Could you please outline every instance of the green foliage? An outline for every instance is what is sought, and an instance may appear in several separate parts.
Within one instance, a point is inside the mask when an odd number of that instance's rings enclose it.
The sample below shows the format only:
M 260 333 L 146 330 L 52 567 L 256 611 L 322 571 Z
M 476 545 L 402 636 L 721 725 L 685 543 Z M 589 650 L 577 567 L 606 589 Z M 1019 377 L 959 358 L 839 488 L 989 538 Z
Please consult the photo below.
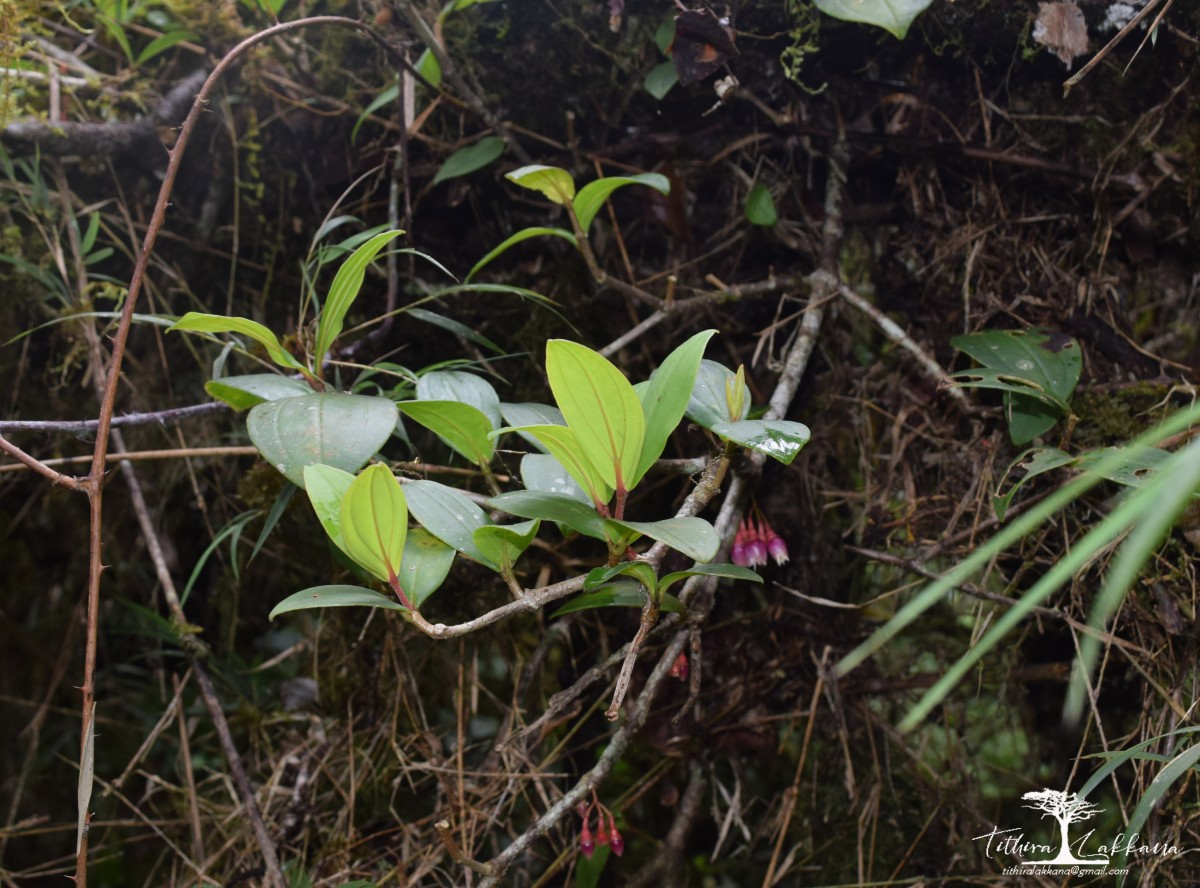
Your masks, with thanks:
M 1040 328 L 1028 330 L 992 331 L 954 337 L 950 343 L 982 364 L 981 368 L 951 374 L 950 379 L 958 386 L 994 389 L 1004 392 L 1005 412 L 1013 444 L 1021 445 L 1046 432 L 1060 419 L 1071 414 L 1069 401 L 1080 377 L 1082 360 L 1078 343 L 1070 337 Z
M 756 181 L 751 187 L 745 199 L 745 215 L 748 221 L 757 226 L 770 227 L 776 224 L 778 216 L 774 200 L 768 187 L 762 181 Z
M 502 155 L 505 147 L 503 140 L 495 136 L 487 136 L 477 142 L 453 153 L 439 169 L 433 179 L 432 184 L 436 185 L 444 181 L 470 174 L 491 164 Z
M 885 29 L 899 39 L 903 39 L 915 18 L 931 4 L 933 0 L 813 0 L 816 7 L 826 14 L 842 20 L 867 24 Z

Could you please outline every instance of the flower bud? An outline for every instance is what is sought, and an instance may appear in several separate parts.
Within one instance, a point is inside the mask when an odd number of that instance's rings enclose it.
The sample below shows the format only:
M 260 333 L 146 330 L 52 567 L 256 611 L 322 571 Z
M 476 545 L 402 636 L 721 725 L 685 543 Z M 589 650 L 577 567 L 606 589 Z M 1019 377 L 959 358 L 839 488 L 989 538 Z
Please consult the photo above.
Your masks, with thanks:
M 669 671 L 669 676 L 677 679 L 681 681 L 686 681 L 689 674 L 689 662 L 686 653 L 680 652 Z
M 610 846 L 613 853 L 618 857 L 622 856 L 625 849 L 623 838 L 615 826 L 615 820 L 611 820 L 611 825 Z

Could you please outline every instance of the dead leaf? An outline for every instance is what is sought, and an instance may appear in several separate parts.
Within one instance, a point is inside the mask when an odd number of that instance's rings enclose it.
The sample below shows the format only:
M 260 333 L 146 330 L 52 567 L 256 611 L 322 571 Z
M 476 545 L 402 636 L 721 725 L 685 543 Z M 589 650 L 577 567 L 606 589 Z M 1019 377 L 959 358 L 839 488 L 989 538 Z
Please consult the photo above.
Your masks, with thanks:
M 1032 34 L 1034 41 L 1053 51 L 1069 70 L 1074 59 L 1088 52 L 1087 29 L 1083 14 L 1075 2 L 1039 2 L 1038 7 L 1038 14 Z

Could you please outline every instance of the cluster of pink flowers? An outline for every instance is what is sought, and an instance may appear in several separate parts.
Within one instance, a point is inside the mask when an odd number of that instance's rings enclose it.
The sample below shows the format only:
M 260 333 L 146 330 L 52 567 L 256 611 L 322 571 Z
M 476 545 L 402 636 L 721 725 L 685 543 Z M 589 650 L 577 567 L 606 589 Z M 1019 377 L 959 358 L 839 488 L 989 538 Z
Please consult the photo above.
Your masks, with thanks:
M 617 828 L 614 816 L 610 810 L 600 803 L 593 789 L 593 801 L 590 805 L 580 802 L 576 809 L 583 819 L 579 842 L 579 848 L 584 857 L 590 859 L 595 851 L 596 845 L 607 845 L 617 857 L 622 856 L 625 849 L 623 838 Z M 598 811 L 598 827 L 594 837 L 589 826 L 593 809 Z
M 754 567 L 767 564 L 768 555 L 780 566 L 789 560 L 786 542 L 779 537 L 760 514 L 757 521 L 751 517 L 744 518 L 735 537 L 731 555 L 733 562 L 739 566 Z

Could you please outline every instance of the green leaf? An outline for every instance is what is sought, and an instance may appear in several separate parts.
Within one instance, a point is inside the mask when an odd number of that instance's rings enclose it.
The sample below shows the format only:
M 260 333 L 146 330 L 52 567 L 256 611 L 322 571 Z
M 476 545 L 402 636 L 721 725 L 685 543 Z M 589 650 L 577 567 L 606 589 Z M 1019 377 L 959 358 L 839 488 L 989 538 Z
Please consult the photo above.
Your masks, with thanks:
M 295 593 L 277 604 L 269 614 L 269 619 L 273 620 L 281 614 L 304 609 L 354 606 L 368 606 L 400 611 L 407 610 L 394 599 L 378 592 L 361 587 L 348 585 L 326 585 L 311 588 Z
M 604 520 L 594 509 L 570 497 L 558 494 L 526 490 L 503 493 L 490 499 L 487 505 L 518 517 L 552 521 L 565 526 L 581 534 L 601 540 L 607 540 Z
M 414 66 L 419 74 L 436 89 L 441 86 L 443 74 L 437 56 L 427 47 L 418 58 Z
M 791 463 L 810 438 L 810 430 L 802 423 L 780 420 L 745 420 L 735 423 L 717 423 L 712 426 L 712 431 L 723 438 L 765 454 L 786 465 Z
M 264 326 L 249 319 L 193 312 L 189 312 L 168 328 L 167 332 L 177 331 L 215 333 L 230 332 L 241 334 L 257 342 L 265 348 L 268 354 L 275 363 L 281 366 L 308 374 L 308 369 L 283 348 L 273 332 Z
M 136 59 L 135 66 L 139 66 L 180 43 L 187 41 L 195 41 L 199 39 L 195 33 L 185 30 L 174 30 L 155 38 L 141 50 Z
M 490 251 L 472 267 L 466 276 L 465 281 L 469 282 L 479 271 L 513 246 L 531 238 L 541 236 L 552 236 L 561 238 L 570 242 L 574 247 L 578 247 L 578 241 L 572 232 L 560 228 L 550 227 L 530 227 L 521 230 L 510 236 Z
M 641 184 L 652 188 L 665 195 L 670 192 L 670 184 L 666 176 L 656 173 L 645 173 L 627 177 L 607 177 L 593 181 L 580 190 L 573 200 L 576 217 L 582 231 L 587 234 L 592 222 L 602 206 L 616 189 L 631 184 Z
M 500 427 L 501 414 L 499 398 L 491 384 L 475 374 L 458 371 L 433 371 L 420 376 L 417 384 L 416 395 L 418 399 L 424 401 L 435 400 L 463 402 L 477 409 L 489 420 L 491 429 Z
M 643 83 L 643 88 L 657 100 L 662 100 L 678 82 L 678 74 L 673 61 L 665 61 L 655 66 L 645 77 Z
M 645 435 L 637 470 L 630 483 L 631 487 L 638 482 L 661 455 L 672 432 L 682 419 L 692 394 L 704 350 L 709 339 L 715 334 L 716 330 L 707 330 L 693 336 L 673 351 L 651 377 L 649 383 L 639 394 L 645 419 Z
M 709 562 L 716 556 L 720 543 L 719 537 L 714 527 L 706 520 L 696 517 L 666 519 L 653 522 L 618 521 L 610 519 L 604 519 L 606 524 L 633 531 L 664 543 L 698 562 Z
M 419 608 L 444 582 L 452 566 L 456 551 L 422 527 L 410 528 L 405 541 L 400 578 L 401 587 L 415 608 Z
M 775 225 L 778 220 L 777 212 L 773 198 L 768 187 L 762 181 L 756 181 L 752 186 L 747 194 L 745 202 L 745 215 L 748 221 L 757 226 L 769 227 Z
M 598 608 L 616 606 L 641 608 L 645 606 L 647 594 L 640 583 L 633 581 L 617 581 L 611 584 L 577 596 L 551 614 L 549 618 L 555 618 L 569 613 Z M 684 614 L 686 610 L 680 601 L 668 594 L 663 596 L 659 604 L 659 611 Z
M 526 403 L 501 403 L 500 408 L 503 420 L 509 427 L 520 427 L 542 425 L 566 425 L 561 412 L 555 407 L 545 404 L 525 402 Z M 547 448 L 532 435 L 522 431 L 517 433 L 524 439 L 543 452 L 548 452 Z
M 652 597 L 658 590 L 658 578 L 653 566 L 643 561 L 627 561 L 615 566 L 595 568 L 587 574 L 584 583 L 584 590 L 589 591 L 606 584 L 618 576 L 627 576 L 637 581 Z
M 324 465 L 308 465 L 303 470 L 304 487 L 320 523 L 332 542 L 345 553 L 346 549 L 341 530 L 341 506 L 346 493 L 354 479 L 353 475 L 340 469 Z
M 494 444 L 489 436 L 492 431 L 492 426 L 487 417 L 473 406 L 456 401 L 397 401 L 396 408 L 432 431 L 455 451 L 479 466 L 490 464 L 494 451 Z
M 1075 468 L 1087 472 L 1096 472 L 1106 479 L 1131 487 L 1141 487 L 1153 479 L 1159 471 L 1162 464 L 1172 456 L 1171 452 L 1156 448 L 1141 448 L 1109 447 L 1088 452 L 1080 455 L 1075 462 Z
M 645 417 L 639 400 L 631 385 L 617 368 L 605 358 L 587 347 L 565 340 L 549 340 L 546 349 L 546 371 L 555 400 L 576 440 L 581 454 L 607 486 L 617 490 L 630 490 L 636 477 L 646 430 Z
M 961 388 L 982 388 L 1000 391 L 1039 401 L 1053 409 L 1053 414 L 1057 419 L 1069 410 L 1069 405 L 1039 383 L 1025 377 L 1013 374 L 1007 371 L 981 367 L 949 374 L 948 378 Z
M 815 5 L 824 13 L 838 19 L 872 25 L 885 29 L 899 39 L 903 39 L 915 18 L 931 4 L 933 0 L 814 0 Z
M 606 504 L 612 497 L 612 487 L 605 483 L 599 472 L 587 458 L 574 432 L 568 426 L 544 425 L 506 428 L 492 434 L 497 435 L 512 431 L 533 436 L 560 464 L 588 495 L 595 506 Z
M 503 572 L 510 571 L 518 558 L 534 539 L 540 526 L 540 521 L 536 519 L 511 525 L 490 525 L 478 528 L 473 535 L 473 540 L 483 555 Z
M 399 86 L 396 82 L 381 91 L 377 97 L 364 109 L 357 119 L 351 131 L 351 144 L 356 141 L 357 134 L 361 126 L 371 115 L 384 106 L 395 103 L 399 97 Z M 323 233 L 319 233 L 315 240 L 319 240 Z
M 215 379 L 205 383 L 205 391 L 211 396 L 227 404 L 235 410 L 240 412 L 263 402 L 311 394 L 313 389 L 303 381 L 273 373 L 260 373 Z
M 714 576 L 724 578 L 745 580 L 762 584 L 763 580 L 760 575 L 751 569 L 731 564 L 697 564 L 687 570 L 670 573 L 659 579 L 659 592 L 664 594 L 670 586 L 682 579 L 694 576 Z
M 340 515 L 342 537 L 346 554 L 366 570 L 380 579 L 390 583 L 399 576 L 408 521 L 406 499 L 398 481 L 384 464 L 376 464 L 366 469 L 351 483 L 342 501 Z
M 741 415 L 737 417 L 730 417 L 726 388 L 727 380 L 736 380 L 736 373 L 717 362 L 706 359 L 701 361 L 690 398 L 685 413 L 694 422 L 708 430 L 719 423 L 745 419 L 748 414 L 752 398 L 748 388 L 742 383 L 743 394 Z
M 504 350 L 492 340 L 482 335 L 472 328 L 453 319 L 437 313 L 418 308 L 408 308 L 406 314 L 411 318 L 419 320 L 444 329 L 459 337 L 466 339 L 479 345 L 498 355 L 504 354 Z
M 493 569 L 498 568 L 480 551 L 473 538 L 476 530 L 492 523 L 483 511 L 458 490 L 432 481 L 420 480 L 405 485 L 406 498 L 413 517 L 432 534 L 445 543 L 473 560 Z
M 332 283 L 318 322 L 314 359 L 318 367 L 343 329 L 346 314 L 360 291 L 367 268 L 386 245 L 405 232 L 398 230 L 391 230 L 380 233 L 361 245 L 342 263 Z
M 527 454 L 522 457 L 519 470 L 522 482 L 526 489 L 564 495 L 576 500 L 586 505 L 592 505 L 592 501 L 588 494 L 571 476 L 556 458 L 548 454 Z
M 435 175 L 432 184 L 436 185 L 444 181 L 472 173 L 490 164 L 502 155 L 506 145 L 501 138 L 494 136 L 486 136 L 475 143 L 454 152 L 439 169 Z
M 1003 522 L 1013 498 L 1021 486 L 1036 476 L 1073 462 L 1073 457 L 1064 451 L 1053 448 L 1031 448 L 1020 454 L 1007 468 L 997 487 L 997 492 L 993 497 L 993 507 L 998 520 Z M 1024 475 L 1014 483 L 1006 494 L 999 494 L 1009 476 L 1017 469 L 1024 469 Z
M 329 392 L 324 392 L 261 403 L 252 408 L 247 417 L 247 430 L 252 441 L 266 460 L 297 486 L 303 486 L 303 467 L 319 463 L 354 472 L 363 467 L 388 439 L 397 425 L 396 404 L 384 398 Z
M 505 178 L 520 186 L 540 192 L 556 204 L 565 205 L 573 199 L 576 193 L 573 179 L 567 171 L 560 168 L 542 165 L 528 165 L 506 174 Z

